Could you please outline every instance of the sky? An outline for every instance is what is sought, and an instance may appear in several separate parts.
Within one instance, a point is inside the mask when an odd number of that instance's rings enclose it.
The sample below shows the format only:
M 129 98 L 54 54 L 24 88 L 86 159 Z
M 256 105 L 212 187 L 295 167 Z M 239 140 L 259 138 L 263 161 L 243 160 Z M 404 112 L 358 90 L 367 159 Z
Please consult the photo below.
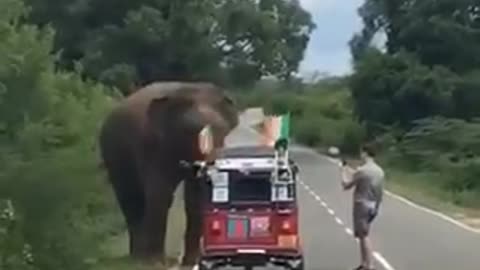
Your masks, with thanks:
M 348 44 L 353 34 L 361 30 L 362 24 L 357 12 L 358 8 L 365 0 L 300 0 L 302 6 L 312 14 L 313 19 L 317 26 L 313 33 L 303 61 L 300 66 L 300 74 L 305 75 L 310 74 L 316 71 L 323 72 L 333 75 L 343 75 L 351 71 L 351 59 Z

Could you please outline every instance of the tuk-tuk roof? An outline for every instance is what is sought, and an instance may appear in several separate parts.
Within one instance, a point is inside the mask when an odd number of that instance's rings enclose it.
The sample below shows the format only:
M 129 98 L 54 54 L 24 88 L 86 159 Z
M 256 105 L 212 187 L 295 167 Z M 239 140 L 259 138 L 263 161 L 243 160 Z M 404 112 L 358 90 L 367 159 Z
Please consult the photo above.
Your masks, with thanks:
M 222 149 L 218 154 L 216 164 L 218 169 L 233 169 L 254 170 L 259 169 L 274 170 L 277 166 L 284 167 L 291 165 L 291 160 L 289 160 L 288 164 L 281 164 L 277 163 L 275 155 L 275 148 L 268 146 L 260 146 L 256 145 L 254 146 L 242 146 L 230 147 Z

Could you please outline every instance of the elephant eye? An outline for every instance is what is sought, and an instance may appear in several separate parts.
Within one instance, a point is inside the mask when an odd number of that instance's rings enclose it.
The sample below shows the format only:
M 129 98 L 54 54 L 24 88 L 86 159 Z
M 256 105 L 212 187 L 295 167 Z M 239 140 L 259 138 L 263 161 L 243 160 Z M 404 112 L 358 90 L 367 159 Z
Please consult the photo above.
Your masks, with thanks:
M 235 106 L 235 102 L 232 97 L 231 97 L 227 95 L 224 96 L 224 101 L 226 101 L 226 103 L 230 105 Z

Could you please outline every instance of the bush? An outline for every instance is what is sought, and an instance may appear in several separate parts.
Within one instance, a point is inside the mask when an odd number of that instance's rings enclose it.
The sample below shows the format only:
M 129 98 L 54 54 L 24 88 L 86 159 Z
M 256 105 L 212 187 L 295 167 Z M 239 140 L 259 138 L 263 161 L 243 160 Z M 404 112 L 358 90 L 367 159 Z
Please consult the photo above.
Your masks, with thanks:
M 293 134 L 296 140 L 309 146 L 325 147 L 328 146 L 338 146 L 344 154 L 356 154 L 358 151 L 360 146 L 364 139 L 364 131 L 361 125 L 349 119 L 337 120 L 317 115 L 309 114 L 299 119 L 297 124 L 294 125 Z
M 99 121 L 112 104 L 113 99 L 104 94 L 115 92 L 95 83 L 85 81 L 76 73 L 55 71 L 55 57 L 51 54 L 54 35 L 50 28 L 41 29 L 21 23 L 26 10 L 21 1 L 15 0 L 0 1 L 0 9 L 4 15 L 0 17 L 0 193 L 0 201 L 8 202 L 5 211 L 14 213 L 14 220 L 0 219 L 0 268 L 5 270 L 32 269 L 44 270 L 57 269 L 89 269 L 87 259 L 97 257 L 100 244 L 119 224 L 110 190 L 100 178 L 95 151 L 95 139 Z
M 34 259 L 31 253 L 31 246 L 27 243 L 25 241 L 19 229 L 19 220 L 12 202 L 11 200 L 2 200 L 0 206 L 0 269 L 33 270 L 37 268 L 33 266 Z
M 478 138 L 480 135 L 480 124 L 475 121 L 468 122 L 463 120 L 434 117 L 435 118 L 424 119 L 416 121 L 413 129 L 405 134 L 395 148 L 388 152 L 388 164 L 393 167 L 412 172 L 437 172 L 439 176 L 432 184 L 432 188 L 438 189 L 450 195 L 453 202 L 463 206 L 476 207 L 480 207 L 480 200 L 475 199 L 475 194 L 480 196 L 480 165 L 480 149 L 478 143 Z
M 356 121 L 350 120 L 345 120 L 344 125 L 343 135 L 341 141 L 339 145 L 340 150 L 344 153 L 352 155 L 357 155 L 361 145 L 363 144 L 366 138 L 366 131 L 364 127 Z
M 321 135 L 318 129 L 319 126 L 321 126 L 320 122 L 318 118 L 312 118 L 304 117 L 294 121 L 292 126 L 292 130 L 293 136 L 297 141 L 304 144 L 308 146 L 316 146 L 321 140 Z
M 343 152 L 350 154 L 355 154 L 365 137 L 364 127 L 353 119 L 351 108 L 352 104 L 349 91 L 344 88 L 338 88 L 324 87 L 320 83 L 303 93 L 294 93 L 278 90 L 260 91 L 262 90 L 246 93 L 237 93 L 237 99 L 241 102 L 243 108 L 250 107 L 263 107 L 266 114 L 278 114 L 291 113 L 292 117 L 292 135 L 296 141 L 311 146 L 320 147 L 334 145 L 340 147 Z
M 99 244 L 109 236 L 109 231 L 115 224 L 115 217 L 110 214 L 113 208 L 113 199 L 106 185 L 102 186 L 100 176 L 96 170 L 94 154 L 87 146 L 59 150 L 28 161 L 10 161 L 0 180 L 0 198 L 9 198 L 15 203 L 18 214 L 22 221 L 20 228 L 22 235 L 31 246 L 35 259 L 35 265 L 40 269 L 86 269 L 85 258 L 97 256 Z M 98 224 L 101 220 L 105 224 Z

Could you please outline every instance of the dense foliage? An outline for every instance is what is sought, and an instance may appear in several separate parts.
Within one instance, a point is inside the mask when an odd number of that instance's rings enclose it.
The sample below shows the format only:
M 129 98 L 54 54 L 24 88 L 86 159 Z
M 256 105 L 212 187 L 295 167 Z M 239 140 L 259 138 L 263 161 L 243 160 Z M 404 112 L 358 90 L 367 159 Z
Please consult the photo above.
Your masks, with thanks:
M 440 190 L 457 203 L 465 206 L 480 207 L 480 187 L 480 121 L 480 5 L 470 0 L 366 0 L 359 12 L 365 24 L 362 32 L 354 36 L 350 44 L 355 61 L 353 74 L 350 78 L 324 80 L 308 85 L 294 78 L 314 26 L 310 14 L 300 7 L 298 0 L 166 0 L 116 1 L 0 0 L 0 170 L 0 269 L 11 270 L 96 269 L 101 245 L 112 235 L 123 230 L 110 189 L 99 170 L 96 152 L 96 134 L 102 117 L 115 101 L 118 89 L 125 94 L 140 85 L 156 80 L 210 80 L 250 91 L 236 92 L 241 106 L 262 106 L 272 113 L 292 112 L 295 139 L 313 147 L 337 145 L 345 152 L 354 154 L 367 136 L 374 137 L 385 146 L 384 159 L 390 167 L 427 176 L 419 179 L 427 188 Z M 377 33 L 384 33 L 387 40 L 385 53 L 371 46 Z M 263 75 L 272 75 L 282 81 L 264 80 L 252 87 Z
M 52 54 L 54 34 L 51 28 L 42 28 L 22 23 L 27 10 L 19 0 L 0 0 L 0 35 L 0 212 L 0 269 L 11 270 L 36 269 L 89 269 L 86 259 L 95 257 L 101 242 L 109 236 L 117 221 L 109 191 L 97 170 L 94 135 L 97 129 L 98 121 L 110 106 L 112 100 L 105 93 L 112 91 L 97 84 L 83 80 L 75 73 L 56 71 L 54 67 L 56 58 Z
M 480 6 L 478 2 L 466 0 L 427 0 L 421 1 L 399 0 L 367 0 L 359 11 L 364 23 L 364 29 L 352 38 L 350 45 L 355 60 L 354 71 L 350 83 L 356 116 L 367 127 L 369 135 L 375 137 L 380 136 L 387 145 L 394 146 L 388 156 L 394 159 L 390 163 L 405 170 L 440 172 L 441 176 L 431 180 L 431 188 L 441 187 L 452 194 L 468 194 L 468 200 L 457 196 L 456 202 L 473 206 L 480 206 L 480 201 L 473 194 L 480 194 L 480 174 L 476 168 L 479 161 L 480 150 L 476 144 L 480 128 L 476 119 L 480 116 L 480 83 L 478 75 L 480 71 Z M 383 33 L 386 37 L 385 52 L 376 49 L 372 42 L 376 35 Z
M 100 169 L 96 145 L 97 132 L 103 116 L 120 96 L 143 84 L 156 80 L 208 80 L 235 86 L 249 85 L 265 74 L 292 81 L 314 26 L 308 12 L 304 11 L 296 0 L 281 1 L 271 0 L 252 1 L 192 0 L 178 1 L 168 0 L 112 1 L 0 0 L 0 143 L 0 269 L 11 270 L 98 269 L 127 268 L 126 264 L 112 266 L 103 264 L 105 252 L 102 248 L 117 234 L 122 238 L 124 230 L 111 190 Z
M 396 171 L 409 172 L 401 174 L 404 179 L 394 179 L 406 185 L 423 186 L 426 193 L 434 193 L 463 206 L 480 208 L 480 172 L 478 168 L 480 161 L 480 149 L 477 142 L 480 135 L 480 126 L 478 120 L 480 116 L 480 59 L 480 5 L 474 1 L 426 0 L 419 1 L 403 0 L 366 0 L 359 11 L 364 23 L 362 31 L 354 36 L 350 43 L 354 64 L 354 73 L 345 80 L 335 80 L 334 84 L 325 80 L 313 85 L 294 88 L 279 83 L 275 88 L 263 83 L 261 89 L 268 89 L 262 99 L 262 94 L 253 94 L 250 105 L 266 104 L 271 112 L 292 112 L 294 116 L 294 137 L 304 144 L 318 147 L 336 145 L 344 151 L 355 153 L 363 139 L 376 140 L 384 151 L 382 158 L 392 173 Z M 382 34 L 386 37 L 385 50 L 378 48 L 375 43 Z M 414 183 L 405 178 L 416 179 Z
M 286 79 L 296 72 L 308 42 L 310 33 L 314 27 L 309 13 L 302 9 L 298 0 L 279 1 L 275 0 L 236 0 L 232 1 L 218 0 L 183 0 L 93 1 L 84 0 L 70 1 L 44 0 L 26 0 L 33 8 L 29 21 L 39 24 L 51 23 L 57 31 L 56 48 L 63 51 L 61 59 L 64 66 L 70 67 L 75 60 L 84 63 L 87 74 L 96 79 L 119 86 L 126 92 L 136 85 L 143 84 L 156 80 L 210 80 L 218 82 L 244 86 L 248 85 L 265 75 L 271 75 Z
M 332 79 L 331 81 L 325 80 L 310 85 L 298 84 L 295 89 L 290 85 L 279 82 L 275 83 L 272 82 L 268 84 L 264 82 L 259 82 L 254 90 L 247 94 L 241 93 L 238 98 L 240 104 L 244 107 L 263 107 L 266 114 L 281 114 L 289 112 L 292 116 L 292 135 L 296 141 L 312 147 L 322 148 L 334 145 L 339 146 L 343 152 L 350 154 L 356 154 L 359 146 L 365 138 L 365 129 L 357 122 L 351 109 L 352 105 L 352 98 L 343 80 Z
M 416 119 L 438 115 L 465 119 L 469 120 L 480 115 L 480 110 L 473 105 L 480 102 L 478 91 L 479 84 L 478 76 L 480 68 L 480 5 L 472 1 L 435 1 L 431 0 L 421 1 L 411 1 L 367 0 L 360 10 L 365 26 L 362 32 L 354 37 L 351 42 L 352 53 L 357 59 L 351 86 L 356 102 L 356 109 L 361 120 L 378 124 L 399 124 L 404 126 Z M 385 33 L 387 40 L 385 53 L 380 52 L 370 46 L 373 36 L 378 33 Z M 377 116 L 372 110 L 378 109 Z

